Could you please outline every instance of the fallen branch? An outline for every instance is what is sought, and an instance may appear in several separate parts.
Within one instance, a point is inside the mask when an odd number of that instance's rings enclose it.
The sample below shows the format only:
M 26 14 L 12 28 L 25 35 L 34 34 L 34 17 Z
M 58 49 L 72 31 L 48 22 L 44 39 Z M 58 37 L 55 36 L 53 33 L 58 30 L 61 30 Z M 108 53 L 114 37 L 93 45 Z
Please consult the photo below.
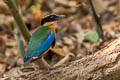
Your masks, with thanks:
M 12 69 L 8 74 L 6 74 L 9 78 L 9 80 L 16 79 L 34 80 L 119 80 L 120 78 L 120 38 L 116 39 L 116 40 L 112 42 L 103 49 L 97 52 L 93 55 L 86 57 L 83 58 L 61 66 L 57 67 L 54 69 L 47 71 L 44 70 L 36 72 L 34 71 L 30 71 L 30 70 L 27 72 L 17 73 L 19 72 L 17 71 L 21 69 Z

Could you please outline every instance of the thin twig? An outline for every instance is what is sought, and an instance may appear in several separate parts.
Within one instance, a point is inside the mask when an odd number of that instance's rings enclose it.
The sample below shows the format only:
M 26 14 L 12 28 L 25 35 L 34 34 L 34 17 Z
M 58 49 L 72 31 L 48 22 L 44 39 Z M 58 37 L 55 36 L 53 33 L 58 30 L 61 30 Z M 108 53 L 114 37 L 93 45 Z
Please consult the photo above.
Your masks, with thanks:
M 93 17 L 95 21 L 97 26 L 96 25 L 96 29 L 97 31 L 99 36 L 102 40 L 104 43 L 104 36 L 102 26 L 100 20 L 100 19 L 97 15 L 93 5 L 92 0 L 88 0 L 92 11 Z

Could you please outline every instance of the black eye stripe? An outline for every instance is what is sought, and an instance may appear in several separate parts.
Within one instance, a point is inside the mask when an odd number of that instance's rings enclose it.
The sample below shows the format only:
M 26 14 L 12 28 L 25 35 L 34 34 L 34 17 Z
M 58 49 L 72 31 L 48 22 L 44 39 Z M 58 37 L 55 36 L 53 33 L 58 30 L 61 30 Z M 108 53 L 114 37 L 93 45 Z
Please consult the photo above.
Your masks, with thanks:
M 50 16 L 50 18 L 55 18 L 55 16 Z
M 49 16 L 42 18 L 41 23 L 41 25 L 46 24 L 44 23 L 55 21 L 61 19 L 65 17 L 64 15 L 49 15 Z
M 50 16 L 50 18 L 53 18 L 53 16 Z

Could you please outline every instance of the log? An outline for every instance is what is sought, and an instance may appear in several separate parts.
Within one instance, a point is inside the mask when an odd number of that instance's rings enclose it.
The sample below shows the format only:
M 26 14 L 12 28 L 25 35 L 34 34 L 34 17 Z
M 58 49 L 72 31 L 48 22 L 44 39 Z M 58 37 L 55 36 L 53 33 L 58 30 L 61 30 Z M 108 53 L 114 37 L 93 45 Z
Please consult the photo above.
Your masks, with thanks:
M 95 53 L 94 54 L 83 58 L 66 64 L 60 65 L 62 66 L 57 67 L 54 69 L 47 71 L 44 70 L 36 72 L 34 71 L 25 72 L 21 74 L 20 73 L 18 77 L 18 73 L 17 69 L 12 69 L 10 73 L 10 70 L 8 74 L 5 75 L 9 78 L 9 80 L 19 79 L 22 80 L 120 80 L 120 38 L 119 38 L 115 40 L 106 46 L 106 47 Z

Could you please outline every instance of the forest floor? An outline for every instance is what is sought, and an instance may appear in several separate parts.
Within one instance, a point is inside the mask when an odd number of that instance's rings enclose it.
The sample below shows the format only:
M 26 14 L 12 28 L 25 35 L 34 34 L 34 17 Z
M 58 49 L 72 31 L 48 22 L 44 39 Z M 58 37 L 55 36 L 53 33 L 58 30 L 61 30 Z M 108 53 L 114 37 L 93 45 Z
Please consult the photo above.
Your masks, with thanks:
M 49 51 L 47 56 L 46 57 L 47 62 L 51 65 L 54 65 L 66 56 L 70 54 L 73 56 L 64 64 L 69 65 L 69 61 L 71 63 L 77 61 L 81 59 L 84 59 L 84 57 L 93 55 L 94 54 L 98 51 L 102 49 L 108 44 L 119 37 L 120 37 L 120 16 L 119 14 L 120 8 L 118 8 L 118 5 L 120 5 L 120 3 L 117 3 L 117 0 L 104 0 L 104 4 L 106 5 L 106 10 L 101 14 L 101 18 L 100 18 L 104 33 L 104 37 L 105 41 L 104 43 L 100 42 L 102 41 L 94 42 L 90 40 L 86 41 L 85 36 L 87 32 L 96 31 L 96 25 L 91 15 L 89 7 L 87 4 L 83 4 L 79 5 L 79 3 L 75 0 L 35 0 L 19 0 L 19 2 L 24 21 L 31 33 L 40 25 L 39 20 L 40 19 L 36 19 L 35 15 L 40 16 L 41 16 L 41 11 L 44 16 L 52 14 L 62 14 L 66 15 L 66 18 L 58 21 L 56 25 L 57 36 L 56 45 L 54 49 L 54 51 Z M 27 72 L 27 74 L 31 74 L 34 70 L 31 66 L 31 65 L 24 64 L 19 50 L 18 49 L 17 41 L 16 40 L 15 33 L 13 25 L 14 20 L 8 8 L 2 0 L 0 2 L 0 78 L 4 80 L 8 80 L 12 75 L 14 79 L 22 75 Z M 32 12 L 31 7 L 36 7 L 35 3 L 37 3 L 42 8 L 40 10 L 36 9 L 35 8 Z M 64 66 L 63 70 L 64 72 L 65 66 L 66 65 L 62 65 L 60 66 Z M 58 71 L 62 69 L 58 67 Z M 26 46 L 26 44 L 24 41 L 24 45 Z M 38 72 L 34 73 L 37 74 L 37 73 Z

